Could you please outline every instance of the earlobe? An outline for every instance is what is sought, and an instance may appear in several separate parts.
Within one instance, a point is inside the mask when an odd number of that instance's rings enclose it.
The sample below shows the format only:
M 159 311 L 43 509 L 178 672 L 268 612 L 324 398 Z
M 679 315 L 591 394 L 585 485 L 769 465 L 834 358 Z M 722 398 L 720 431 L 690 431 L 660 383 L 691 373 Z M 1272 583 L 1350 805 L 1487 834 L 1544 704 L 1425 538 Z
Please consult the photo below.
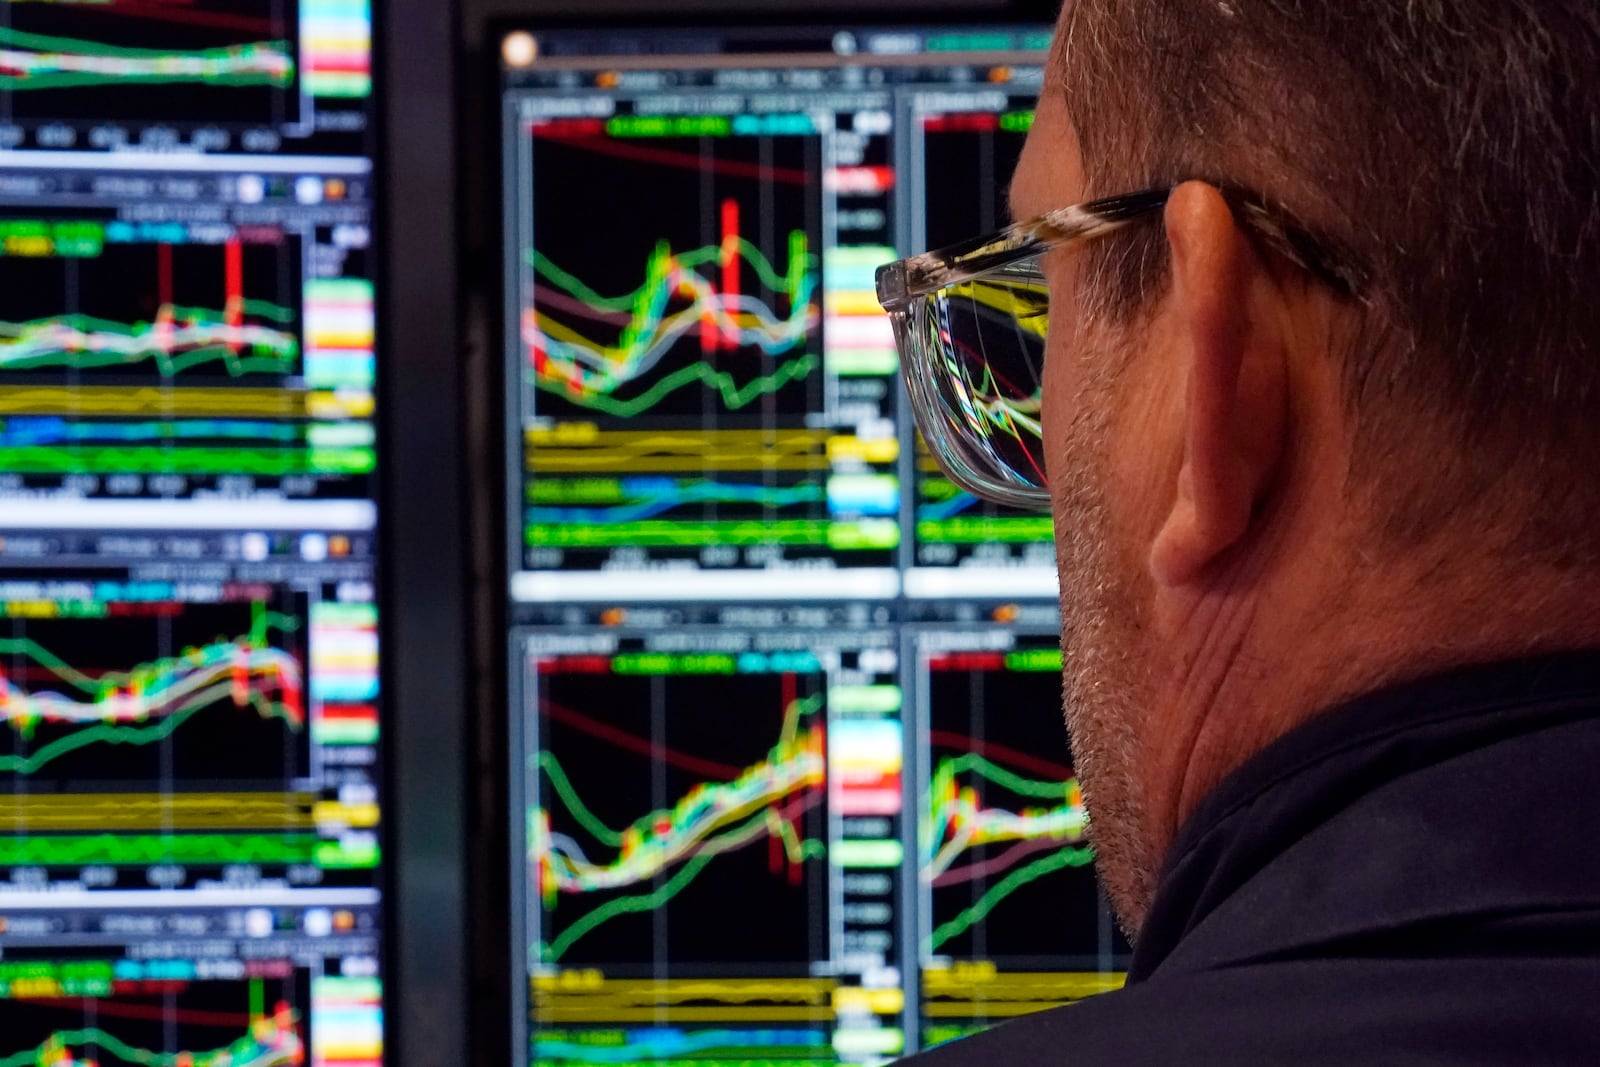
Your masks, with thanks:
M 1271 325 L 1274 319 L 1255 304 L 1273 289 L 1264 284 L 1266 267 L 1236 223 L 1224 199 L 1214 187 L 1194 181 L 1176 189 L 1167 208 L 1166 225 L 1171 249 L 1174 311 L 1178 318 L 1178 351 L 1186 381 L 1182 403 L 1175 406 L 1183 455 L 1165 514 L 1150 546 L 1149 565 L 1153 579 L 1168 587 L 1184 585 L 1247 536 L 1282 452 L 1285 414 L 1283 348 Z

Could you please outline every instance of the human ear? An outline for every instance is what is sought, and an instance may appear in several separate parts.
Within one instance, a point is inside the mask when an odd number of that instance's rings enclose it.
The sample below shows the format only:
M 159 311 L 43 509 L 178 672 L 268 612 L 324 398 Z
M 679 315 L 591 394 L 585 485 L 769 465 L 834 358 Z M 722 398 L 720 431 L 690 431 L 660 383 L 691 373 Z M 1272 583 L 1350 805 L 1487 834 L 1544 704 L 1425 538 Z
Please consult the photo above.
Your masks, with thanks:
M 1167 587 L 1187 584 L 1249 534 L 1283 451 L 1286 415 L 1284 344 L 1272 303 L 1278 297 L 1267 267 L 1237 223 L 1220 191 L 1210 185 L 1191 181 L 1174 190 L 1166 208 L 1165 224 L 1171 252 L 1172 310 L 1177 325 L 1176 354 L 1187 382 L 1183 401 L 1176 409 L 1184 452 L 1175 487 L 1151 546 L 1149 565 L 1153 579 Z

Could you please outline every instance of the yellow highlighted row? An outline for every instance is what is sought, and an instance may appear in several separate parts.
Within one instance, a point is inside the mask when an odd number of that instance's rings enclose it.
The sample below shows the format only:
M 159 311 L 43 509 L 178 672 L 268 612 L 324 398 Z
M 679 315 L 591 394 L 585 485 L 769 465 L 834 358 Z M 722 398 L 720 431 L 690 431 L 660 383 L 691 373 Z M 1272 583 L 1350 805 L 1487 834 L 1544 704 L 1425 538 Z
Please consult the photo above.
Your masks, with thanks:
M 347 419 L 371 418 L 375 409 L 372 394 L 360 391 L 298 391 L 258 388 L 130 388 L 99 386 L 13 386 L 0 388 L 0 414 L 83 415 L 152 415 L 205 417 L 240 417 Z
M 0 834 L 33 831 L 105 831 L 231 829 L 246 830 L 310 828 L 315 822 L 313 811 L 318 799 L 312 794 L 288 793 L 105 793 L 97 794 L 23 794 L 0 796 Z

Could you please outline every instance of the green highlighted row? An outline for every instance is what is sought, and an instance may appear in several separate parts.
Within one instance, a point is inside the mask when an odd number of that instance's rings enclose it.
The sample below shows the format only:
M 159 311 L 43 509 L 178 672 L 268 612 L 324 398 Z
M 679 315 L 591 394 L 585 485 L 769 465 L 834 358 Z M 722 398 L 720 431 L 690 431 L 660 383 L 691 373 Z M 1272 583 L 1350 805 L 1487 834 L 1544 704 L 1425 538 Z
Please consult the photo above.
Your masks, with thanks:
M 726 137 L 732 135 L 761 136 L 812 135 L 818 132 L 816 123 L 809 115 L 793 113 L 727 116 L 713 115 L 645 116 L 641 115 L 616 116 L 606 121 L 605 130 L 608 136 L 623 138 L 671 137 Z
M 760 545 L 825 546 L 837 550 L 871 550 L 894 549 L 900 542 L 899 526 L 892 520 L 864 520 L 848 522 L 797 519 L 770 522 L 748 521 L 719 521 L 685 522 L 666 520 L 645 520 L 604 524 L 531 525 L 525 532 L 528 547 L 560 548 L 641 546 L 646 547 L 693 547 L 709 545 Z
M 298 474 L 368 474 L 376 468 L 375 450 L 370 447 L 289 449 L 174 447 L 17 446 L 0 448 L 0 470 L 16 473 L 166 474 L 208 475 L 213 474 L 281 475 Z
M 1039 672 L 1060 673 L 1063 669 L 1063 655 L 1060 649 L 1032 649 L 1007 653 L 1005 657 L 1005 665 L 1008 670 L 1022 672 Z
M 376 842 L 323 840 L 312 834 L 219 834 L 199 833 L 160 835 L 87 835 L 14 837 L 0 838 L 0 866 L 79 866 L 94 865 L 138 867 L 159 864 L 208 865 L 241 864 L 312 864 L 325 869 L 370 869 L 378 864 L 381 855 Z
M 29 256 L 46 255 L 70 258 L 90 258 L 100 256 L 105 242 L 104 226 L 100 223 L 87 221 L 0 220 L 0 255 L 18 255 Z
M 918 540 L 924 544 L 1036 543 L 1053 541 L 1053 524 L 1049 516 L 992 516 L 988 517 L 966 517 L 937 520 L 927 519 L 918 521 L 916 527 Z

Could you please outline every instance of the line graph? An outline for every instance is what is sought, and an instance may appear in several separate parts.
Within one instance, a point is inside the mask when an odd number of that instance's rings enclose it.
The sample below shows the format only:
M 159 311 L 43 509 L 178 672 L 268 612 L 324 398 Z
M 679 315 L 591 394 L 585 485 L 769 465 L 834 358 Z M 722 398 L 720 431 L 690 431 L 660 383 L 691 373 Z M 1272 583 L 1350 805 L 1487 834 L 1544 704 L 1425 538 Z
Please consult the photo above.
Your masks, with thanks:
M 1019 97 L 1016 112 L 947 113 L 923 117 L 920 132 L 927 165 L 918 172 L 923 175 L 921 237 L 925 247 L 943 247 L 973 234 L 995 231 L 1010 219 L 1006 199 L 1010 176 L 1027 135 L 1023 109 L 1032 103 Z M 981 551 L 986 560 L 1022 562 L 1053 568 L 1053 531 L 1048 518 L 982 502 L 952 485 L 929 456 L 919 439 L 915 470 L 915 553 L 918 566 L 958 565 Z M 985 368 L 971 384 L 979 404 L 974 411 L 1010 458 L 1027 465 L 1037 454 L 1038 385 L 1024 369 L 995 368 L 977 359 L 972 365 Z M 986 321 L 977 314 L 955 314 L 949 324 L 954 336 L 980 340 Z M 974 308 L 973 300 L 1006 301 L 1004 292 L 972 289 L 962 301 Z M 1045 318 L 1032 318 L 1038 339 L 1042 343 Z M 995 381 L 994 373 L 1011 374 L 1015 381 Z M 1013 322 L 1008 305 L 1001 319 Z
M 530 898 L 536 901 L 534 957 L 549 964 L 604 966 L 609 974 L 667 965 L 692 973 L 696 964 L 800 964 L 819 948 L 826 793 L 825 709 L 819 678 L 790 674 L 711 676 L 675 673 L 668 662 L 658 672 L 623 677 L 564 670 L 558 659 L 539 675 L 540 748 L 528 757 L 538 799 L 528 814 Z M 732 894 L 769 919 L 760 930 L 734 931 L 714 918 Z
M 224 4 L 215 0 L 100 0 L 96 2 L 9 3 L 7 25 L 0 28 L 0 89 L 13 93 L 11 109 L 22 116 L 62 119 L 98 117 L 107 120 L 298 122 L 300 118 L 300 5 L 260 0 Z
M 529 253 L 536 280 L 531 305 L 525 310 L 523 335 L 530 354 L 534 385 L 569 404 L 625 419 L 663 408 L 677 393 L 696 383 L 715 396 L 725 410 L 738 411 L 807 377 L 819 367 L 819 262 L 803 229 L 789 232 L 786 262 L 781 269 L 739 232 L 740 201 L 726 198 L 721 205 L 722 240 L 717 244 L 676 253 L 666 240 L 659 241 L 647 256 L 642 283 L 632 291 L 610 298 L 590 288 L 536 249 Z M 724 352 L 751 356 L 751 367 L 742 377 L 712 357 Z M 746 272 L 757 277 L 772 303 L 741 291 Z M 616 336 L 610 344 L 594 335 L 596 327 Z
M 16 382 L 73 379 L 129 385 L 186 383 L 277 384 L 301 371 L 303 290 L 298 236 L 266 228 L 217 241 L 192 241 L 194 234 L 182 225 L 170 231 L 171 240 L 121 240 L 100 222 L 73 220 L 0 220 L 0 236 L 10 254 L 0 258 L 0 378 Z
M 87 86 L 183 83 L 211 86 L 288 85 L 293 81 L 295 66 L 288 41 L 270 41 L 230 47 L 171 52 L 117 47 L 89 41 L 38 35 L 0 27 L 0 89 L 19 91 Z
M 349 485 L 372 473 L 376 465 L 375 430 L 338 397 L 370 396 L 370 329 L 361 330 L 363 312 L 370 319 L 370 285 L 358 293 L 349 279 L 303 278 L 301 236 L 268 226 L 214 227 L 60 218 L 0 219 L 0 390 L 8 398 L 35 397 L 33 404 L 1 402 L 0 470 L 37 479 L 75 475 L 286 478 L 299 475 Z M 333 391 L 307 393 L 307 385 L 333 386 Z
M 847 388 L 825 355 L 822 142 L 810 119 L 752 125 L 736 116 L 617 116 L 607 122 L 565 119 L 529 127 L 528 238 L 520 252 L 522 292 L 517 357 L 521 365 L 526 474 L 522 536 L 529 568 L 598 569 L 624 552 L 718 568 L 767 567 L 774 559 L 817 559 L 844 566 L 890 566 L 899 543 L 898 484 L 891 485 L 897 445 L 887 418 L 873 423 L 857 404 L 845 428 L 832 409 Z M 868 445 L 849 432 L 864 422 L 883 431 Z
M 307 769 L 305 681 L 304 597 L 286 593 L 280 606 L 259 599 L 217 603 L 92 603 L 52 618 L 11 618 L 0 624 L 0 719 L 9 728 L 0 744 L 0 772 L 25 778 L 36 786 L 95 792 L 129 787 L 151 789 L 174 780 L 278 788 Z M 126 667 L 97 667 L 108 648 L 132 663 Z
M 232 980 L 115 979 L 110 961 L 32 962 L 28 979 L 5 982 L 6 992 L 0 999 L 0 1021 L 6 1033 L 4 1045 L 17 1051 L 0 1054 L 0 1067 L 299 1067 L 309 1061 L 303 1006 L 308 1000 L 304 976 L 289 968 L 287 977 Z M 75 987 L 96 989 L 93 995 L 73 994 Z
M 1026 639 L 1013 651 L 971 651 L 926 655 L 925 664 L 928 753 L 918 826 L 919 876 L 930 912 L 921 946 L 925 959 L 982 961 L 1009 970 L 1091 969 L 1103 952 L 1103 914 L 1090 868 L 1093 856 L 1085 835 L 1087 817 L 1078 783 L 1066 760 L 1066 741 L 1059 712 L 1060 660 L 1046 639 Z

